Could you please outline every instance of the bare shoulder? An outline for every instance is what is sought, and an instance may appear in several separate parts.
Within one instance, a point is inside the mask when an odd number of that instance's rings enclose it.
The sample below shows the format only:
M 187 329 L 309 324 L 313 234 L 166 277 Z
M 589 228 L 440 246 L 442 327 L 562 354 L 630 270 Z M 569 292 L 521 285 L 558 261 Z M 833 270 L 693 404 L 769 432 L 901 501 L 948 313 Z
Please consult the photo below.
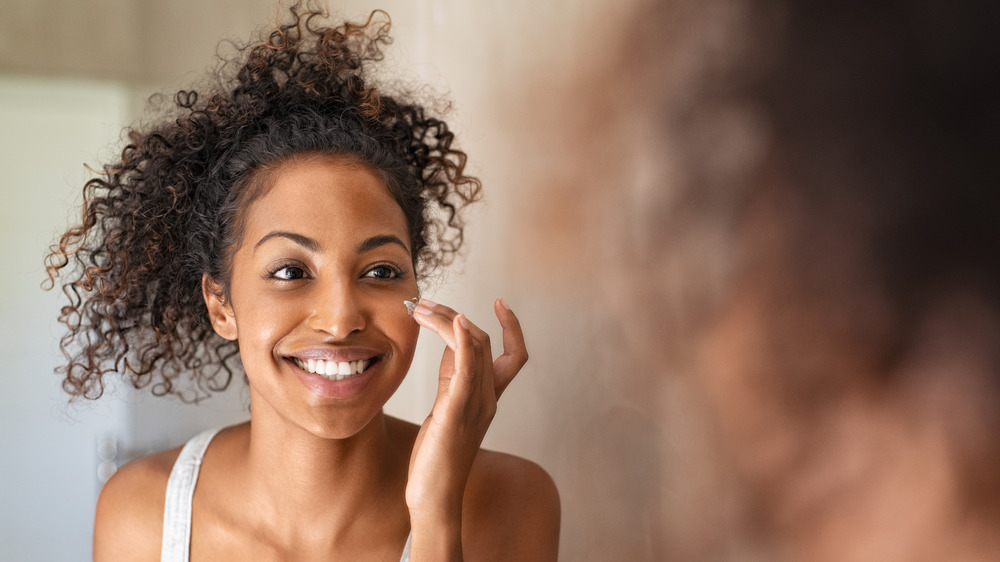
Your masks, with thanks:
M 158 560 L 160 556 L 164 504 L 167 480 L 181 448 L 177 448 L 137 459 L 121 467 L 104 486 L 98 500 L 95 520 L 94 543 L 94 560 Z
M 467 558 L 473 560 L 557 561 L 561 511 L 558 491 L 550 475 L 539 465 L 517 456 L 481 449 L 476 458 L 467 482 L 463 504 L 462 543 Z M 399 438 L 405 456 L 402 462 L 407 461 L 420 426 L 393 418 L 388 418 L 389 426 Z
M 463 543 L 470 558 L 478 560 L 494 559 L 515 560 L 557 560 L 561 511 L 558 491 L 550 475 L 537 464 L 516 456 L 482 449 L 475 462 L 467 485 L 463 509 Z

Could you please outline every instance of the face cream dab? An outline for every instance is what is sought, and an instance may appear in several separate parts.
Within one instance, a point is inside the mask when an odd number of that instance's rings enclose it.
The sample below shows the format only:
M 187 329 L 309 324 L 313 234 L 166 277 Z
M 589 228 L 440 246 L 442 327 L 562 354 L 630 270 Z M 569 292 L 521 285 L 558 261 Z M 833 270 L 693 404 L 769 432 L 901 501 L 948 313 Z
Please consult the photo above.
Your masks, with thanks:
M 409 315 L 413 316 L 415 309 L 417 305 L 416 304 L 420 297 L 415 297 L 408 300 L 403 301 Z

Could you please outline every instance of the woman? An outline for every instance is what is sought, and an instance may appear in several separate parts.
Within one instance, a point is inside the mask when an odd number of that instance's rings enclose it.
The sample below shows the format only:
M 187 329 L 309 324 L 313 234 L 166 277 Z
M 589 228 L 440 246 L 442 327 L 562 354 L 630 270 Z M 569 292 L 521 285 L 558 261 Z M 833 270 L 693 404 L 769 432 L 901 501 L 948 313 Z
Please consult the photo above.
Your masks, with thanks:
M 555 559 L 558 539 L 559 501 L 553 482 L 541 468 L 520 458 L 478 449 L 496 408 L 496 400 L 528 358 L 517 318 L 501 298 L 494 305 L 503 333 L 503 353 L 494 362 L 488 336 L 461 313 L 419 297 L 419 280 L 452 257 L 462 242 L 461 208 L 479 197 L 479 181 L 464 174 L 465 153 L 453 148 L 448 126 L 411 101 L 385 95 L 369 83 L 367 72 L 388 42 L 388 19 L 374 13 L 364 25 L 321 26 L 319 11 L 291 9 L 291 19 L 258 44 L 244 48 L 233 78 L 205 92 L 179 91 L 175 109 L 146 131 L 134 130 L 120 160 L 86 185 L 82 223 L 66 232 L 47 263 L 52 277 L 71 264 L 79 270 L 63 288 L 71 301 L 61 315 L 69 330 L 61 343 L 68 357 L 63 387 L 74 397 L 98 398 L 108 372 L 120 373 L 136 387 L 190 398 L 227 387 L 232 377 L 231 361 L 238 356 L 250 386 L 251 422 L 194 437 L 187 446 L 142 458 L 121 468 L 107 483 L 97 504 L 94 560 L 351 559 L 476 560 Z M 420 326 L 435 332 L 446 344 L 435 405 L 422 427 L 386 416 L 381 409 L 408 371 Z

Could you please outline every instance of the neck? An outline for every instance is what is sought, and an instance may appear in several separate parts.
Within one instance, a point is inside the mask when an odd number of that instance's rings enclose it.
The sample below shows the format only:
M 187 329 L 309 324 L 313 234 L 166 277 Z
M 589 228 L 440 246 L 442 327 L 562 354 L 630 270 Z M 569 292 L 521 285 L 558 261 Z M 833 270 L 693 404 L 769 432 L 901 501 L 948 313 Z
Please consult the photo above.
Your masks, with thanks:
M 278 416 L 267 408 L 254 406 L 254 414 L 250 426 L 245 468 L 248 486 L 247 493 L 259 498 L 262 513 L 274 514 L 273 529 L 279 533 L 286 529 L 289 537 L 319 524 L 329 531 L 347 533 L 353 525 L 361 524 L 369 518 L 392 513 L 394 504 L 399 503 L 405 513 L 405 506 L 398 500 L 403 499 L 408 461 L 393 444 L 396 438 L 391 428 L 392 422 L 381 411 L 358 432 L 344 438 L 331 438 L 317 435 Z

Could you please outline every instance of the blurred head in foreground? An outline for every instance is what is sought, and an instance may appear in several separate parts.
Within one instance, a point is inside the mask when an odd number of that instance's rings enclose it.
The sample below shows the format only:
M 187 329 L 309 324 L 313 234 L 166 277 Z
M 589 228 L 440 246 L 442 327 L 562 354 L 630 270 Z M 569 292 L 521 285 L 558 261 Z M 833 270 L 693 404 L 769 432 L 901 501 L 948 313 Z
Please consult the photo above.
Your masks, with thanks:
M 598 281 L 632 342 L 642 342 L 638 373 L 688 373 L 718 433 L 728 480 L 738 492 L 737 525 L 777 557 L 798 560 L 895 560 L 996 559 L 1000 551 L 1000 335 L 1000 95 L 994 83 L 1000 64 L 996 3 L 709 1 L 673 0 L 642 5 L 621 33 L 621 57 L 612 64 L 616 77 L 575 121 L 575 150 L 596 156 L 575 159 L 575 176 L 550 189 L 541 212 L 570 214 L 564 202 L 612 214 L 616 220 L 586 221 L 587 254 L 614 264 Z M 587 76 L 588 84 L 605 84 L 599 76 Z
M 761 49 L 746 46 L 745 73 L 714 91 L 743 118 L 759 149 L 736 185 L 691 185 L 697 213 L 730 212 L 731 270 L 703 332 L 697 364 L 740 475 L 753 493 L 753 517 L 793 560 L 925 560 L 991 558 L 1000 553 L 996 529 L 1000 507 L 1000 333 L 1000 178 L 993 162 L 1000 146 L 1000 98 L 991 78 L 1000 68 L 1000 50 L 990 30 L 999 22 L 997 7 L 987 4 L 789 2 L 763 6 L 747 13 L 745 22 Z

